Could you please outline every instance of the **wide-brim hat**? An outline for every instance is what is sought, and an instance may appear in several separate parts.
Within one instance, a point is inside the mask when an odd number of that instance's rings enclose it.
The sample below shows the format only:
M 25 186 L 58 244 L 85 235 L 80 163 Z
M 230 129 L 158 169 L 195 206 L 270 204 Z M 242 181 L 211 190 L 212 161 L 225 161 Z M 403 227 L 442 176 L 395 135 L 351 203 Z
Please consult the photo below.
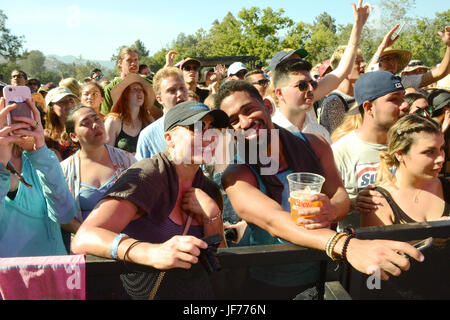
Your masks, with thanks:
M 217 109 L 212 110 L 204 104 L 196 101 L 186 101 L 176 105 L 169 110 L 166 114 L 164 120 L 164 131 L 166 132 L 172 129 L 177 126 L 187 126 L 192 125 L 199 121 L 207 115 L 211 115 L 214 119 L 213 124 L 215 128 L 225 128 L 229 126 L 229 117 L 223 110 Z
M 381 58 L 386 55 L 390 54 L 394 54 L 398 56 L 399 60 L 396 72 L 395 71 L 396 74 L 403 70 L 408 64 L 410 61 L 412 57 L 412 53 L 410 51 L 401 49 L 393 49 L 392 47 L 388 47 L 382 53 L 380 58 Z
M 116 85 L 112 88 L 111 92 L 111 96 L 113 101 L 113 106 L 110 112 L 116 112 L 117 107 L 117 103 L 119 99 L 122 95 L 125 89 L 129 86 L 134 83 L 138 83 L 142 85 L 143 89 L 146 91 L 149 102 L 149 106 L 146 107 L 150 108 L 154 104 L 155 98 L 155 94 L 153 89 L 150 83 L 146 78 L 134 73 L 130 73 Z
M 428 70 L 431 68 L 426 66 L 425 65 L 422 61 L 418 60 L 411 60 L 408 64 L 403 70 L 402 73 L 406 72 L 410 72 L 419 69 L 423 69 Z
M 444 90 L 445 89 L 440 89 L 431 93 L 428 97 L 428 102 L 432 107 L 433 105 L 433 113 L 436 113 L 436 111 L 440 110 L 449 105 L 450 105 L 450 91 Z
M 198 60 L 194 58 L 189 57 L 185 59 L 180 62 L 178 66 L 181 70 L 185 64 L 189 62 L 191 62 L 199 66 L 201 66 L 201 62 Z

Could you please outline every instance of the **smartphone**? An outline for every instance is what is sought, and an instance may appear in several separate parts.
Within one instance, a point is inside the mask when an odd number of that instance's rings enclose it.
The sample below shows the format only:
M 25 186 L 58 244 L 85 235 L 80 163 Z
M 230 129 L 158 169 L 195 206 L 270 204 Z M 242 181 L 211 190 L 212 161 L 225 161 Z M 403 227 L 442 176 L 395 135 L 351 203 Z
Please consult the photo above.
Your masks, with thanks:
M 391 38 L 393 40 L 401 33 L 406 23 L 404 22 L 402 22 L 402 23 L 398 29 L 394 32 Z
M 7 115 L 7 124 L 9 125 L 19 122 L 14 120 L 14 117 L 26 117 L 30 118 L 34 120 L 33 112 L 28 104 L 27 105 L 26 99 L 31 100 L 31 92 L 28 86 L 8 86 L 3 87 L 3 95 L 5 99 L 5 104 L 8 105 L 16 103 L 18 106 Z

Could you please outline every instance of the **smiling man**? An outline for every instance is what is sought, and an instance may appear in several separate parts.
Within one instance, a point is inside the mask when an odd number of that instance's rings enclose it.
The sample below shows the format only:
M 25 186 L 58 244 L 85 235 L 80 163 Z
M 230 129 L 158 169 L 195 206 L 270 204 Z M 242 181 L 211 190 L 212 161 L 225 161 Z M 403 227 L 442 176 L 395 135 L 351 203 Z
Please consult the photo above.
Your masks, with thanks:
M 222 177 L 222 184 L 236 213 L 247 222 L 251 232 L 250 245 L 261 245 L 285 243 L 292 243 L 324 251 L 328 241 L 337 234 L 326 227 L 332 222 L 344 218 L 349 209 L 350 201 L 335 166 L 331 148 L 323 139 L 315 135 L 292 133 L 272 123 L 269 113 L 270 102 L 263 100 L 255 88 L 247 82 L 231 80 L 222 85 L 215 99 L 215 107 L 225 111 L 230 118 L 230 126 L 234 131 L 244 133 L 246 144 L 251 145 L 252 141 L 265 139 L 264 130 L 278 130 L 278 135 L 272 136 L 272 144 L 265 141 L 256 141 L 259 148 L 266 145 L 265 153 L 271 156 L 271 161 L 279 164 L 276 174 L 264 175 L 260 160 L 255 165 L 243 158 L 244 162 L 229 165 Z M 250 299 L 292 299 L 299 293 L 313 286 L 319 278 L 319 264 L 310 263 L 252 267 L 244 285 L 244 296 Z M 397 274 L 409 268 L 408 259 L 399 255 L 398 251 L 407 250 L 418 260 L 422 259 L 420 252 L 408 244 L 391 241 L 363 241 L 353 238 L 349 243 L 347 261 L 361 272 L 370 273 L 368 266 L 380 266 L 382 279 L 387 279 L 387 274 Z M 290 213 L 289 195 L 286 177 L 289 172 L 317 172 L 326 178 L 321 194 L 311 196 L 310 201 L 322 201 L 323 207 L 307 208 L 302 209 L 302 217 L 296 221 L 306 226 L 298 226 L 291 220 Z M 338 254 L 342 251 L 343 240 L 338 240 L 333 250 Z M 304 215 L 320 214 L 307 220 Z M 247 135 L 247 131 L 253 132 Z

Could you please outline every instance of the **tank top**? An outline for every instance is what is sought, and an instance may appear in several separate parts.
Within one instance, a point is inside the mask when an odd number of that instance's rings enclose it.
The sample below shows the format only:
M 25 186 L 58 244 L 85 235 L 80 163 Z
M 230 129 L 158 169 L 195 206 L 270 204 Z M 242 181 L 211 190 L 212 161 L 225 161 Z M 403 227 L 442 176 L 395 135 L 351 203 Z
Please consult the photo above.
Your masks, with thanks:
M 374 189 L 381 193 L 387 201 L 391 208 L 393 212 L 394 216 L 394 224 L 400 224 L 413 223 L 417 222 L 405 213 L 397 204 L 394 200 L 389 192 L 385 189 L 379 186 Z M 450 182 L 443 178 L 439 178 L 441 182 L 443 190 L 443 194 L 445 203 L 445 206 L 443 212 L 442 217 L 449 216 L 450 212 Z
M 123 131 L 123 124 L 122 122 L 121 129 L 121 130 L 115 141 L 115 146 L 123 150 L 127 151 L 131 153 L 135 153 L 137 148 L 137 142 L 140 134 L 143 128 L 144 127 L 142 125 L 140 130 L 138 134 L 134 137 L 127 134 Z

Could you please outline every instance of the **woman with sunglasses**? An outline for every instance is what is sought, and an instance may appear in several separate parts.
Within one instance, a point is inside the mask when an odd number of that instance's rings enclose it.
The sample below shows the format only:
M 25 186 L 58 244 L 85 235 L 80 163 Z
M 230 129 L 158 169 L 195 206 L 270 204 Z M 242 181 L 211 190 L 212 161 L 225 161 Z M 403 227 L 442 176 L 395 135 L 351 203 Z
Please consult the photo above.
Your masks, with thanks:
M 222 197 L 218 186 L 203 175 L 200 165 L 208 162 L 209 157 L 214 153 L 214 137 L 212 127 L 221 128 L 227 127 L 229 123 L 228 117 L 222 110 L 210 110 L 206 105 L 191 101 L 186 101 L 175 106 L 168 111 L 164 120 L 164 138 L 168 146 L 167 151 L 142 160 L 130 167 L 116 182 L 83 223 L 74 238 L 71 249 L 76 253 L 91 254 L 150 266 L 162 270 L 166 270 L 174 268 L 189 269 L 188 272 L 173 272 L 164 277 L 156 296 L 159 299 L 206 299 L 212 297 L 211 285 L 203 268 L 194 268 L 193 265 L 198 263 L 201 249 L 206 249 L 207 244 L 200 238 L 219 233 L 222 239 L 221 246 L 225 246 L 221 213 L 222 207 Z M 152 288 L 148 287 L 138 294 L 143 298 L 147 298 Z M 128 280 L 123 278 L 124 284 Z
M 44 132 L 41 122 L 39 111 L 31 101 L 26 100 L 33 113 L 33 119 L 26 117 L 15 117 L 16 123 L 9 125 L 7 121 L 7 114 L 17 106 L 15 104 L 6 106 L 4 98 L 0 98 L 0 257 L 17 257 L 67 255 L 61 235 L 60 224 L 66 224 L 72 220 L 76 212 L 76 204 L 65 182 L 59 162 L 54 152 L 50 151 L 45 144 Z
M 409 93 L 404 96 L 404 100 L 408 103 L 409 107 L 409 114 L 417 114 L 428 117 L 431 117 L 433 112 L 433 107 L 429 105 L 427 98 L 423 95 L 419 93 Z

